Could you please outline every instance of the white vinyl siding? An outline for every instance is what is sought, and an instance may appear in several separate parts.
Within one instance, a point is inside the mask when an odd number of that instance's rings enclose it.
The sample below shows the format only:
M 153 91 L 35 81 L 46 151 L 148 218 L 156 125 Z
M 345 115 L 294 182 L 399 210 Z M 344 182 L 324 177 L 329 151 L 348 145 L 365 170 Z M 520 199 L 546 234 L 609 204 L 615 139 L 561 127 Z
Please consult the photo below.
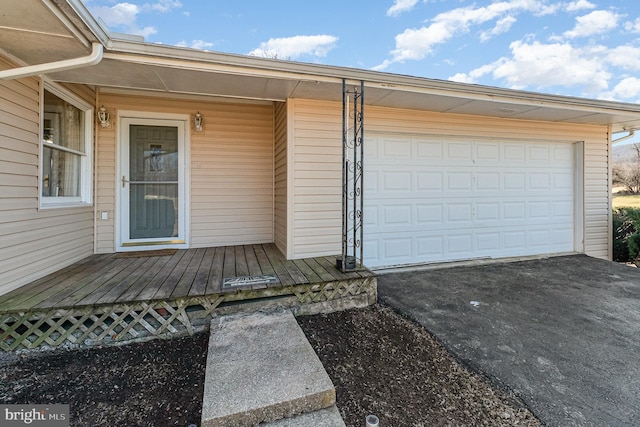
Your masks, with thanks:
M 53 210 L 38 210 L 38 179 L 40 120 L 40 100 L 41 82 L 35 78 L 0 81 L 0 237 L 3 243 L 0 249 L 0 295 L 79 260 L 93 253 L 93 211 L 92 207 L 64 208 Z M 89 88 L 67 85 L 78 93 L 92 93 Z M 10 64 L 0 61 L 0 68 L 9 68 Z
M 99 104 L 105 106 L 113 119 L 119 110 L 193 115 L 197 110 L 203 115 L 204 127 L 203 132 L 196 132 L 190 122 L 190 159 L 188 163 L 190 178 L 190 247 L 207 247 L 240 244 L 267 243 L 274 241 L 274 180 L 274 113 L 272 103 L 223 102 L 218 103 L 101 93 Z M 115 251 L 115 206 L 118 181 L 116 175 L 116 133 L 112 127 L 107 129 L 98 128 L 97 201 L 98 216 L 103 210 L 111 213 L 106 221 L 97 221 L 97 251 L 102 253 Z
M 365 106 L 365 146 L 368 134 L 393 133 L 489 139 L 494 138 L 505 140 L 512 139 L 566 142 L 573 141 L 582 143 L 584 153 L 583 166 L 583 194 L 577 199 L 583 203 L 582 218 L 576 218 L 577 224 L 582 223 L 584 242 L 576 242 L 577 251 L 582 246 L 585 253 L 592 256 L 606 258 L 610 257 L 610 220 L 608 162 L 608 126 L 564 124 L 425 112 L 412 110 Z M 330 255 L 340 252 L 341 185 L 340 174 L 341 154 L 341 104 L 335 103 L 295 99 L 293 116 L 295 133 L 291 136 L 295 159 L 295 186 L 289 192 L 289 197 L 294 197 L 294 218 L 292 223 L 293 258 L 315 255 Z

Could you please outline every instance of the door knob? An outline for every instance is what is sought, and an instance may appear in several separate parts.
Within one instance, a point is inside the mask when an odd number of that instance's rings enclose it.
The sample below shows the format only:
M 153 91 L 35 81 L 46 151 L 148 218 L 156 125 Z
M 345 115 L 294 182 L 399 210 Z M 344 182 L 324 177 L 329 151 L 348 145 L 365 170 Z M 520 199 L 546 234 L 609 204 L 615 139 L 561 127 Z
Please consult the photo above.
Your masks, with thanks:
M 127 180 L 125 175 L 123 175 L 122 178 L 122 187 L 125 188 L 126 184 L 130 182 L 131 181 Z

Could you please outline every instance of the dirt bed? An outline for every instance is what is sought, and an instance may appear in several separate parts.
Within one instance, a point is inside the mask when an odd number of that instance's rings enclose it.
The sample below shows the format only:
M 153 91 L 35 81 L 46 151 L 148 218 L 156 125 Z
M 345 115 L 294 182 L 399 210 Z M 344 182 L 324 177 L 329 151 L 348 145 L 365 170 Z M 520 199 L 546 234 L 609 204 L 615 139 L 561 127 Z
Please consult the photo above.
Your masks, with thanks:
M 338 407 L 347 425 L 361 427 L 367 414 L 374 414 L 380 417 L 380 427 L 429 426 L 453 425 L 458 426 L 540 426 L 539 422 L 514 399 L 509 399 L 493 389 L 485 379 L 468 371 L 455 361 L 438 342 L 418 326 L 382 306 L 374 306 L 365 309 L 297 318 L 336 386 Z M 208 334 L 198 334 L 192 337 L 86 350 L 47 352 L 14 357 L 0 354 L 0 403 L 67 403 L 71 405 L 71 426 L 189 426 L 200 422 Z
M 442 345 L 421 327 L 401 317 L 388 308 L 377 305 L 365 309 L 345 311 L 331 314 L 302 317 L 298 320 L 336 387 L 337 405 L 347 425 L 361 427 L 368 413 L 379 417 L 381 427 L 394 426 L 540 426 L 540 422 L 515 398 L 506 396 L 492 388 L 486 379 L 465 369 L 446 351 Z
M 13 360 L 0 361 L 0 402 L 7 404 L 29 403 L 34 404 L 70 404 L 71 426 L 121 426 L 125 427 L 148 426 L 187 426 L 200 423 L 208 334 L 202 333 L 188 338 L 180 338 L 167 341 L 157 340 L 117 347 L 108 347 L 83 350 L 36 353 Z

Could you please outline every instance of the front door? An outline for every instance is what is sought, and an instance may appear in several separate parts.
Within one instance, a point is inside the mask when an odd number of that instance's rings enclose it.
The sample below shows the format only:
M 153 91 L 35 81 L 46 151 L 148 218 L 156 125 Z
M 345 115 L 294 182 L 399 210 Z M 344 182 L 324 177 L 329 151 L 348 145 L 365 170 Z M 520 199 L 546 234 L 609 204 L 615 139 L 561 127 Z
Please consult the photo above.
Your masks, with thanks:
M 185 126 L 184 121 L 126 118 L 122 122 L 121 132 L 122 148 L 121 152 L 120 201 L 121 208 L 120 217 L 120 250 L 149 249 L 160 247 L 185 247 L 185 235 L 186 229 L 184 202 L 184 162 Z

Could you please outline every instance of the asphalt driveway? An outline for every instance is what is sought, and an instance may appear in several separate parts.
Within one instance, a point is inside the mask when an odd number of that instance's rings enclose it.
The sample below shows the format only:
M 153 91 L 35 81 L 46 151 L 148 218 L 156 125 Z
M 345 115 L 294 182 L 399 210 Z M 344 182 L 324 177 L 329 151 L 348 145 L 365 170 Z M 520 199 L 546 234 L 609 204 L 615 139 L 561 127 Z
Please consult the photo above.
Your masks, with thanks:
M 611 262 L 580 255 L 573 255 L 538 260 L 382 274 L 378 276 L 379 299 L 418 322 L 435 335 L 466 365 L 485 374 L 496 385 L 514 393 L 548 426 L 640 426 L 640 270 Z

